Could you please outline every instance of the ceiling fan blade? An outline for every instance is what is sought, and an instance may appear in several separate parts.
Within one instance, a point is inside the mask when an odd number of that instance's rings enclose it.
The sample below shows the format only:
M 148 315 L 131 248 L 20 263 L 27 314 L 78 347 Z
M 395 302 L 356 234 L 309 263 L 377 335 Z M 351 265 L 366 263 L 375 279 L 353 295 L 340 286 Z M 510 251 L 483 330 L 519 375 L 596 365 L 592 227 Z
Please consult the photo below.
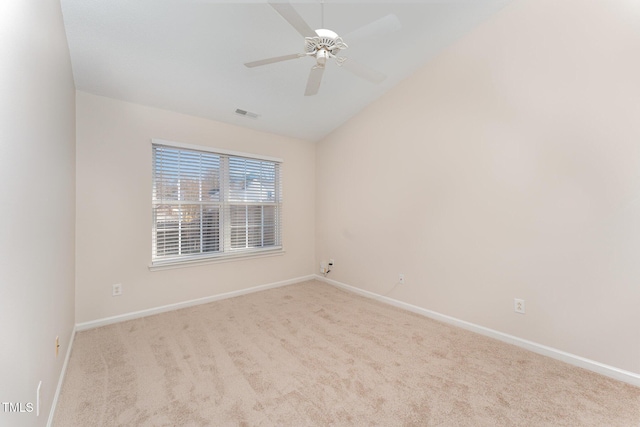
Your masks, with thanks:
M 291 54 L 282 56 L 269 58 L 255 61 L 246 63 L 244 65 L 249 68 L 266 65 L 269 64 L 289 60 L 296 59 L 300 57 L 305 56 L 305 54 Z
M 349 58 L 345 58 L 341 65 L 345 69 L 351 72 L 357 76 L 369 81 L 373 83 L 379 83 L 386 79 L 386 75 L 360 63 L 356 62 Z
M 319 89 L 322 78 L 325 68 L 323 67 L 314 66 L 311 70 L 309 76 L 304 96 L 311 96 L 317 94 Z
M 344 39 L 350 42 L 354 40 L 386 35 L 399 30 L 403 27 L 402 26 L 397 16 L 393 14 L 390 14 L 363 26 L 345 35 Z
M 317 35 L 315 31 L 309 26 L 290 3 L 280 1 L 280 2 L 269 0 L 269 4 L 292 26 L 302 35 L 305 37 L 316 37 Z

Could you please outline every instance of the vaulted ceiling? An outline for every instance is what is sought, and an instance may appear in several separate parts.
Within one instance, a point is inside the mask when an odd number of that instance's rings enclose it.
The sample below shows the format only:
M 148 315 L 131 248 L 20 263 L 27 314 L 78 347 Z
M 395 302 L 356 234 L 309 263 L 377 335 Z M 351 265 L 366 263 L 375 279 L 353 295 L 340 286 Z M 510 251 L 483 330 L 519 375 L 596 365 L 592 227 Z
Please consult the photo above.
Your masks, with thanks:
M 268 1 L 162 0 L 61 0 L 76 88 L 81 91 L 216 120 L 273 133 L 314 141 L 322 138 L 499 10 L 511 0 L 474 0 L 350 1 L 330 0 L 298 1 L 290 3 L 297 14 L 313 29 L 328 28 L 340 35 L 349 47 L 339 54 L 383 74 L 387 77 L 381 83 L 371 83 L 330 60 L 327 64 L 317 96 L 303 96 L 309 74 L 316 61 L 310 56 L 252 68 L 245 67 L 245 63 L 266 58 L 304 52 L 304 38 Z M 237 108 L 257 114 L 257 119 L 236 114 Z

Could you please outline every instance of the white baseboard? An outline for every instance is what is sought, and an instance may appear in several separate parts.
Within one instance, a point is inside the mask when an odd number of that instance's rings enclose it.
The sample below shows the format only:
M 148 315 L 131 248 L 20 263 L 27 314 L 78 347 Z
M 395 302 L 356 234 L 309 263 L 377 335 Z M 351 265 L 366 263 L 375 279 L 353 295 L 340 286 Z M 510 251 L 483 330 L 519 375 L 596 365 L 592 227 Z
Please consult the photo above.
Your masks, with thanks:
M 523 339 L 491 329 L 468 322 L 420 307 L 354 287 L 316 274 L 316 279 L 339 288 L 370 298 L 449 324 L 502 341 L 551 358 L 579 367 L 640 387 L 640 374 L 624 370 L 543 345 Z
M 119 315 L 76 324 L 75 330 L 78 332 L 107 325 L 148 316 L 161 313 L 203 304 L 265 290 L 289 285 L 315 279 L 316 275 L 310 275 L 283 281 L 262 285 L 240 290 L 201 298 L 167 305 Z
M 64 361 L 54 396 L 49 413 L 48 420 L 46 426 L 51 427 L 52 425 L 58 400 L 64 380 L 68 364 L 70 357 L 75 336 L 76 332 L 76 327 L 74 327 L 72 331 Z

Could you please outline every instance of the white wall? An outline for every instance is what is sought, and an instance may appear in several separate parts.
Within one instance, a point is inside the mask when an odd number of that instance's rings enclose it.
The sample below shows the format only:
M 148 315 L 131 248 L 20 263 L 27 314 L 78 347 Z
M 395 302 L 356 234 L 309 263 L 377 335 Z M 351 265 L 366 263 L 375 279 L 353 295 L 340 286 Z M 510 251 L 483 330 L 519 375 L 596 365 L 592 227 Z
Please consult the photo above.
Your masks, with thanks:
M 1 187 L 0 228 L 0 317 L 1 333 L 0 358 L 0 402 L 36 403 L 37 382 L 42 381 L 40 417 L 34 413 L 6 413 L 4 405 L 0 406 L 0 426 L 40 426 L 46 423 L 74 324 L 74 254 L 75 92 L 59 1 L 21 0 L 0 3 L 0 183 Z M 55 356 L 55 336 L 60 336 L 61 347 L 59 357 Z
M 315 146 L 308 142 L 240 128 L 236 126 L 78 92 L 77 97 L 77 239 L 76 315 L 78 324 L 108 317 L 306 276 L 314 272 L 315 170 Z M 286 254 L 282 256 L 220 263 L 170 270 L 150 271 L 152 218 L 151 211 L 151 137 L 161 139 L 275 157 L 283 158 L 283 242 Z M 111 290 L 114 283 L 123 284 L 123 296 L 111 297 Z
M 530 0 L 516 1 L 317 145 L 317 263 L 332 257 L 337 262 L 329 277 L 338 281 L 538 343 L 640 374 L 640 164 L 640 8 L 631 1 Z M 526 300 L 526 315 L 513 313 L 513 297 Z M 399 273 L 405 273 L 407 284 L 394 288 Z

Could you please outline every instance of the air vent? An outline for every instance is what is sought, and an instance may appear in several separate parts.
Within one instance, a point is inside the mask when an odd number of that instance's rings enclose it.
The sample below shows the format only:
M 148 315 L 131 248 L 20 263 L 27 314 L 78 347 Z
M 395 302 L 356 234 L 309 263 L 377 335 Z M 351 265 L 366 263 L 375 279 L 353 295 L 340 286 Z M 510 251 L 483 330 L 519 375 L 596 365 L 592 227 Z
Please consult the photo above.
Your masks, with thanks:
M 237 114 L 246 117 L 256 119 L 260 116 L 259 115 L 255 113 L 240 109 L 236 109 L 235 112 Z

